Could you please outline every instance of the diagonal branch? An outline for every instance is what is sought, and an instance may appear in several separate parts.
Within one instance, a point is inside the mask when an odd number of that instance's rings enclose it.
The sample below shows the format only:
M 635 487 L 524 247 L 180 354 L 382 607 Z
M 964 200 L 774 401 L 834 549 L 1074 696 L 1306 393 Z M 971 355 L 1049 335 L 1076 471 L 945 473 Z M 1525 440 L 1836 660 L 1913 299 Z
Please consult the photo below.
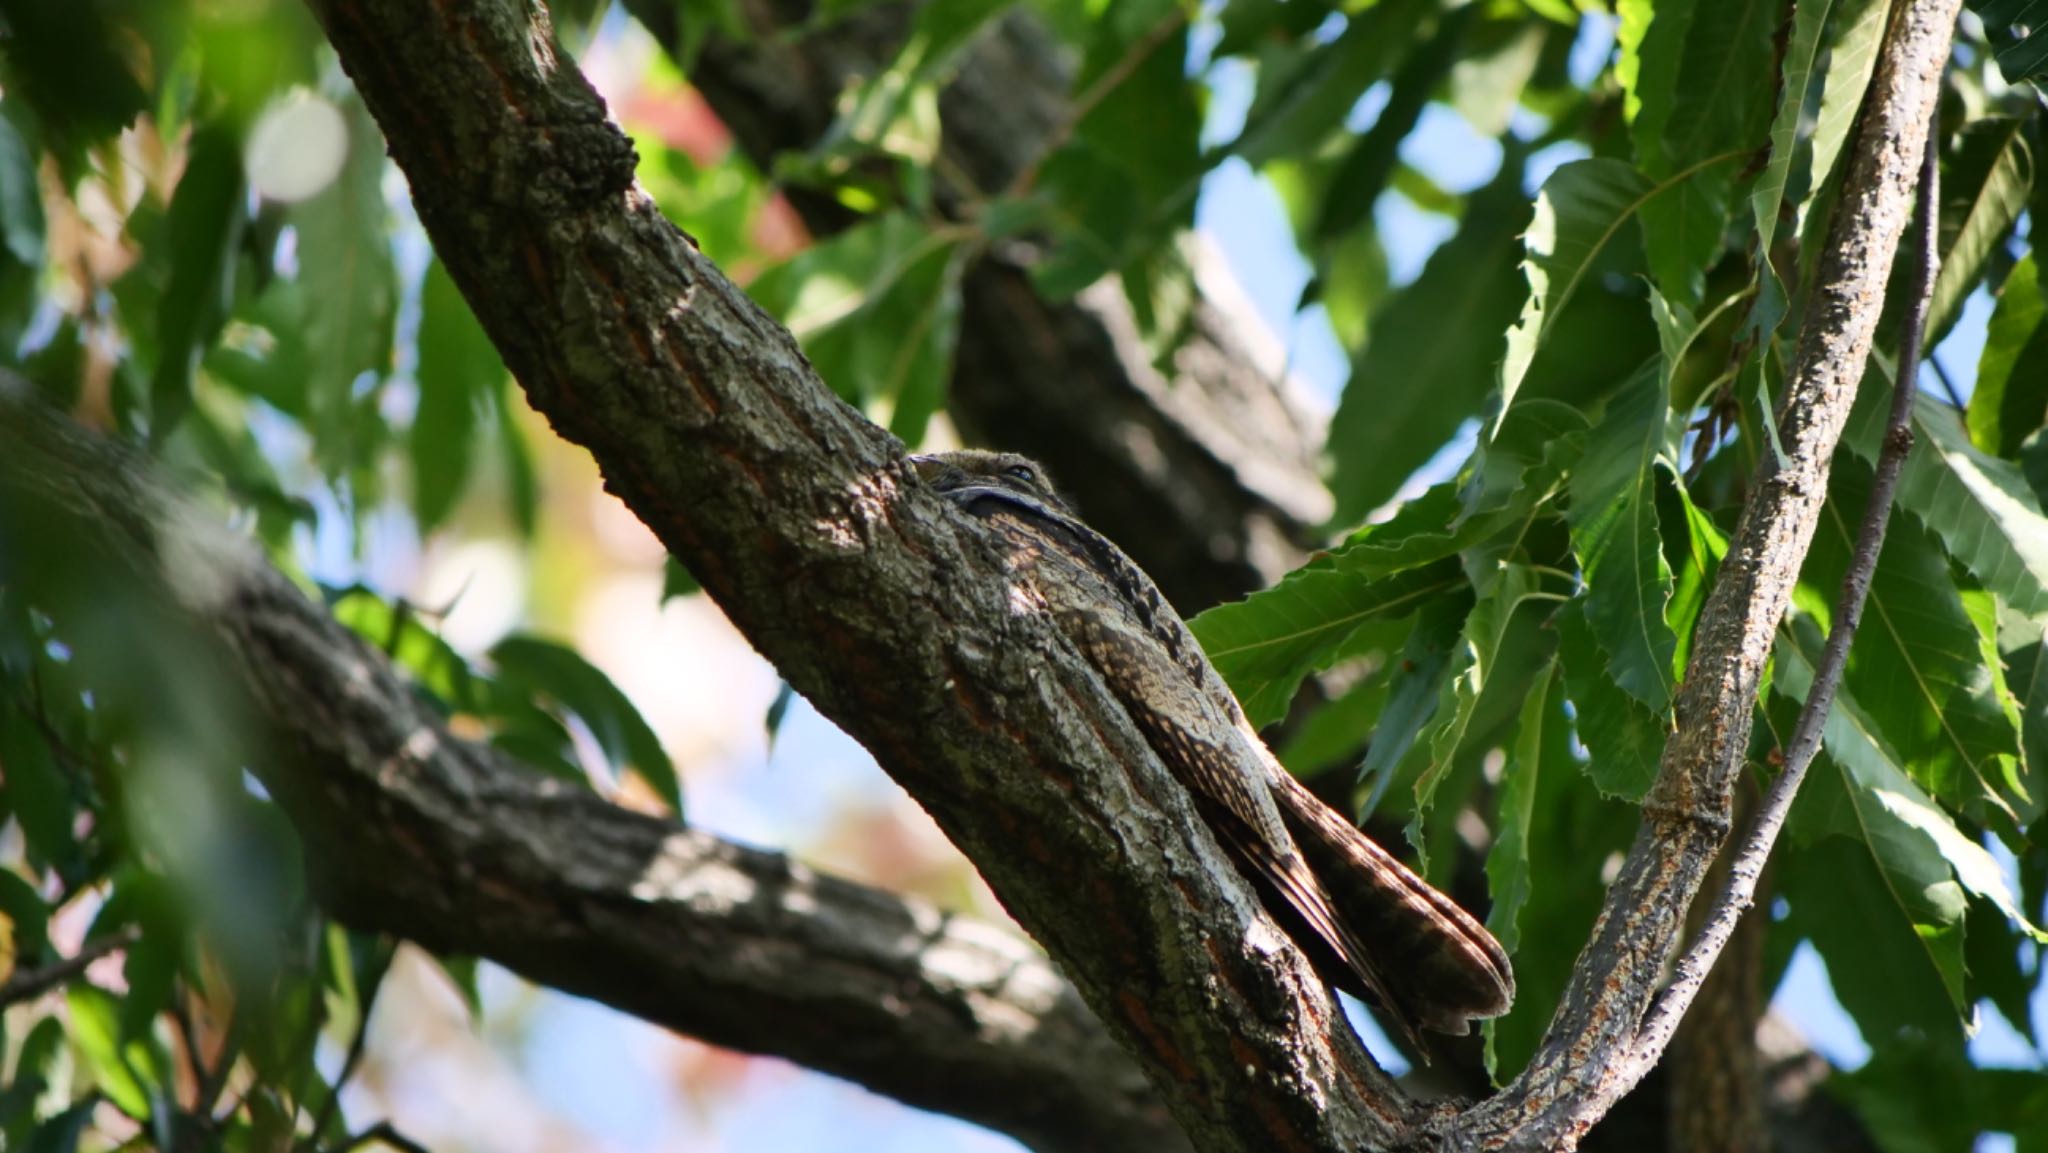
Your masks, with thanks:
M 1900 0 L 1895 5 L 1865 106 L 1857 144 L 1802 323 L 1799 346 L 1778 421 L 1784 456 L 1766 453 L 1701 620 L 1658 778 L 1644 805 L 1644 819 L 1550 1028 L 1531 1065 L 1505 1092 L 1472 1111 L 1460 1135 L 1470 1141 L 1511 1133 L 1518 1147 L 1570 1146 L 1644 1072 L 1644 1062 L 1629 1060 L 1664 965 L 1679 945 L 1688 908 L 1728 833 L 1733 783 L 1743 767 L 1759 680 L 1825 498 L 1831 459 L 1871 349 L 1889 272 L 1905 223 L 1961 0 Z
M 1831 619 L 1835 622 L 1785 750 L 1785 766 L 1771 786 L 1740 849 L 1730 866 L 1727 882 L 1698 937 L 1677 966 L 1675 976 L 1646 1019 L 1631 1059 L 1645 1067 L 1654 1063 L 1752 902 L 1772 849 L 1805 774 L 1821 746 L 1823 731 L 1882 549 L 1894 497 L 1913 438 L 1910 426 L 1927 313 L 1939 262 L 1936 249 L 1939 158 L 1937 120 L 1928 127 L 1914 219 L 1919 241 L 1913 294 L 1902 323 L 1902 347 L 1887 430 L 1851 558 Z
M 946 412 L 969 438 L 1039 458 L 1064 483 L 1092 523 L 1132 555 L 1186 615 L 1266 586 L 1302 562 L 1331 501 L 1318 476 L 1321 422 L 1302 413 L 1278 374 L 1279 350 L 1253 352 L 1270 341 L 1251 306 L 1214 259 L 1197 259 L 1197 298 L 1170 365 L 1158 367 L 1121 288 L 1108 280 L 1064 302 L 1037 293 L 1027 260 L 999 244 L 975 257 L 963 277 L 959 340 Z M 693 62 L 684 47 L 693 32 L 687 12 L 664 0 L 627 0 L 625 7 L 660 40 L 761 171 L 774 171 L 778 155 L 811 149 L 828 135 L 844 89 L 889 67 L 930 1 L 882 0 L 821 20 L 814 4 L 782 0 L 747 5 L 748 38 L 706 32 Z M 1078 119 L 1071 63 L 1036 11 L 1018 5 L 995 17 L 961 51 L 938 95 L 941 154 L 933 165 L 935 209 L 950 221 L 969 221 L 986 199 L 1044 161 Z M 786 190 L 810 230 L 821 235 L 847 228 L 855 219 L 836 199 L 799 188 Z
M 738 846 L 603 801 L 451 734 L 380 653 L 336 622 L 240 541 L 156 480 L 136 456 L 72 425 L 30 400 L 22 383 L 0 375 L 0 539 L 103 541 L 153 600 L 178 597 L 248 690 L 239 714 L 260 718 L 273 752 L 257 761 L 265 785 L 294 818 L 322 904 L 353 927 L 406 937 L 438 952 L 483 956 L 535 980 L 722 1046 L 788 1058 L 902 1100 L 1006 1132 L 1038 1151 L 1186 1147 L 1155 1093 L 1043 955 L 1010 934 L 906 898 L 816 873 L 780 855 Z M 132 938 L 116 935 L 49 969 L 15 975 L 0 997 L 28 996 Z M 9 575 L 36 581 L 39 568 L 23 557 Z M 24 516 L 44 517 L 40 533 L 22 532 Z M 177 538 L 157 536 L 157 525 L 177 525 Z
M 609 485 L 690 570 L 748 638 L 827 716 L 864 743 L 978 866 L 1012 913 L 1047 947 L 1115 1038 L 1138 1057 L 1199 1148 L 1381 1145 L 1407 1121 L 1408 1103 L 1349 1035 L 1332 996 L 1268 919 L 1126 713 L 1049 620 L 1013 595 L 990 541 L 911 478 L 895 442 L 831 395 L 781 328 L 750 302 L 632 186 L 633 152 L 579 72 L 558 51 L 543 8 L 514 0 L 313 0 L 311 6 L 384 133 L 440 256 L 533 403 L 562 435 L 590 449 Z

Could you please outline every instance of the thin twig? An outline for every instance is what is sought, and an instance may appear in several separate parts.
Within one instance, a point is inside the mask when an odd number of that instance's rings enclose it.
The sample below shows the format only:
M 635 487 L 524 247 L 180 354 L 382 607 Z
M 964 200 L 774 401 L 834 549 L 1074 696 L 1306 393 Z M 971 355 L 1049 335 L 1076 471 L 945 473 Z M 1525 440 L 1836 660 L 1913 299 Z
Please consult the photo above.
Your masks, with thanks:
M 1938 264 L 1932 211 L 1938 199 L 1938 115 L 1928 132 L 1915 211 L 1919 248 L 1914 293 L 1902 331 L 1902 344 L 1890 421 L 1827 643 L 1785 752 L 1785 767 L 1773 783 L 1731 868 L 1726 886 L 1696 940 L 1678 964 L 1673 980 L 1649 1011 L 1627 1059 L 1645 1065 L 1656 1062 L 1744 914 L 1752 906 L 1758 882 L 1805 772 L 1820 748 L 1824 727 L 1861 615 L 1884 539 L 1894 493 L 1913 439 L 1910 426 L 1928 306 Z
M 386 939 L 380 943 L 381 958 L 365 988 L 359 989 L 359 1020 L 341 1068 L 314 1118 L 308 1142 L 311 1147 L 316 1147 L 336 1111 L 342 1091 L 357 1070 L 366 1052 L 369 1026 L 378 993 L 389 969 L 394 948 Z
M 381 1143 L 404 1153 L 431 1153 L 426 1146 L 399 1132 L 388 1119 L 373 1125 L 348 1141 L 341 1149 L 340 1153 L 349 1153 L 371 1143 Z
M 1031 191 L 1045 162 L 1062 149 L 1084 119 L 1141 66 L 1176 32 L 1185 24 L 1187 17 L 1185 8 L 1177 8 L 1131 45 L 1124 55 L 1108 68 L 1073 101 L 1066 114 L 1048 135 L 1034 159 L 1019 172 L 1002 194 L 1005 199 L 1019 198 Z
M 1958 387 L 1941 362 L 1939 355 L 1928 357 L 1928 363 L 1933 370 L 1951 404 L 1961 416 L 1967 412 L 1967 402 L 1961 395 Z
M 74 955 L 36 968 L 16 971 L 0 988 L 0 1009 L 33 999 L 78 977 L 92 964 L 104 956 L 133 946 L 141 938 L 140 930 L 131 926 L 105 938 L 83 944 Z

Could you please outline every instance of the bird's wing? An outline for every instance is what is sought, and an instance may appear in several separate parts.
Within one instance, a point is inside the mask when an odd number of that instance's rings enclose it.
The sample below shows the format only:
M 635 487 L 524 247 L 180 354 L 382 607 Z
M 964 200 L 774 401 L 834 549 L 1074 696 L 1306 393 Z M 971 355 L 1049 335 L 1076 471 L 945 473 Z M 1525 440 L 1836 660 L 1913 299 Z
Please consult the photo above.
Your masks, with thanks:
M 1282 773 L 1272 786 L 1290 834 L 1312 869 L 1324 882 L 1341 920 L 1366 943 L 1387 976 L 1397 1003 L 1429 1029 L 1454 1034 L 1467 1033 L 1469 1019 L 1499 1016 L 1509 1010 L 1516 988 L 1510 960 L 1492 935 L 1470 915 L 1407 868 L 1293 778 Z

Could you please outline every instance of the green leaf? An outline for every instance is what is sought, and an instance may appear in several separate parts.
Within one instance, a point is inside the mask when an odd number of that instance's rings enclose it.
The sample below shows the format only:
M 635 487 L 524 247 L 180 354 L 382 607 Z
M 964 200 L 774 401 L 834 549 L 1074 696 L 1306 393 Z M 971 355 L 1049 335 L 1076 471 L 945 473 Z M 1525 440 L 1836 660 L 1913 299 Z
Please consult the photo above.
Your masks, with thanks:
M 1498 334 L 1514 318 L 1521 296 L 1513 276 L 1518 234 L 1528 218 L 1517 165 L 1503 164 L 1503 176 L 1474 196 L 1457 234 L 1435 251 L 1414 283 L 1389 298 L 1370 320 L 1368 343 L 1356 363 L 1333 416 L 1327 442 L 1334 466 L 1335 523 L 1355 524 L 1390 497 L 1469 417 L 1477 416 L 1494 381 L 1501 350 Z
M 536 532 L 539 502 L 538 481 L 530 447 L 519 414 L 527 410 L 524 397 L 508 373 L 501 376 L 495 406 L 498 418 L 498 442 L 504 457 L 509 503 L 514 523 L 522 537 L 530 541 Z
M 1676 638 L 1664 616 L 1673 591 L 1673 575 L 1663 553 L 1656 504 L 1655 471 L 1670 449 L 1670 415 L 1666 391 L 1654 369 L 1641 373 L 1611 401 L 1603 419 L 1589 433 L 1581 463 L 1572 475 L 1569 522 L 1586 587 L 1582 612 L 1610 663 L 1609 673 L 1615 684 L 1660 716 L 1670 707 Z
M 1926 893 L 1902 892 L 1900 886 L 1914 883 L 1911 875 L 1891 876 L 1881 871 L 1866 847 L 1846 837 L 1827 837 L 1809 845 L 1787 847 L 1776 863 L 1778 892 L 1790 903 L 1789 919 L 1779 928 L 1809 938 L 1826 963 L 1832 991 L 1871 1044 L 1881 1050 L 1910 1028 L 1931 1036 L 1955 1037 L 1962 1005 L 1962 896 L 1954 884 L 1932 872 L 1926 880 L 1934 887 Z M 1839 787 L 1817 762 L 1816 779 L 1806 782 L 1807 789 Z M 1901 905 L 1901 899 L 1913 899 L 1916 912 L 1930 921 L 1917 924 Z M 1953 905 L 1954 920 L 1937 910 Z
M 1190 223 L 1204 165 L 1200 142 L 1202 116 L 1197 87 L 1186 74 L 1188 47 L 1187 12 L 1175 0 L 1130 0 L 1103 8 L 1100 18 L 1087 22 L 1087 49 L 1075 80 L 1076 99 L 1093 102 L 1064 146 L 1041 167 L 1037 185 L 1055 208 L 1054 248 L 1033 268 L 1033 283 L 1055 299 L 1071 296 L 1142 255 L 1172 242 L 1176 232 Z
M 2000 1147 L 1985 1137 L 1995 1132 L 2017 1136 L 2017 1143 L 2004 1146 L 2020 1153 L 2042 1153 L 2041 1136 L 2048 1133 L 2048 1075 L 2037 1069 L 1977 1068 L 1968 1049 L 1952 1036 L 1936 1036 L 1875 1048 L 1869 1061 L 1857 1071 L 1829 1077 L 1829 1092 L 1852 1106 L 1885 1153 L 1932 1153 Z
M 1313 711 L 1304 722 L 1290 727 L 1285 742 L 1275 750 L 1282 763 L 1298 777 L 1308 781 L 1345 762 L 1356 763 L 1380 720 L 1394 676 L 1396 662 L 1414 625 L 1412 618 L 1363 624 L 1346 642 L 1336 675 L 1351 679 L 1340 695 Z
M 1278 584 L 1235 603 L 1215 607 L 1189 622 L 1197 638 L 1241 702 L 1254 726 L 1263 727 L 1283 716 L 1303 677 L 1329 665 L 1358 626 L 1370 620 L 1406 618 L 1428 603 L 1463 589 L 1467 583 L 1455 562 L 1447 559 L 1381 576 L 1346 564 L 1339 554 L 1327 554 L 1283 578 Z
M 1511 956 L 1520 944 L 1518 918 L 1532 891 L 1529 839 L 1536 822 L 1536 801 L 1544 774 L 1562 772 L 1577 775 L 1569 744 L 1570 727 L 1564 713 L 1564 688 L 1558 670 L 1552 665 L 1526 699 L 1502 773 L 1494 835 L 1485 863 L 1492 903 L 1486 925 Z
M 1453 654 L 1462 643 L 1462 635 L 1473 601 L 1468 588 L 1461 586 L 1455 595 L 1434 597 L 1419 611 L 1388 684 L 1388 694 L 1365 759 L 1359 770 L 1359 782 L 1367 791 L 1357 813 L 1361 820 L 1375 812 L 1423 733 L 1436 716 L 1448 681 Z
M 14 262 L 31 269 L 39 269 L 43 264 L 45 248 L 45 220 L 36 169 L 38 155 L 15 124 L 7 116 L 0 116 L 0 249 Z
M 437 954 L 430 954 L 460 995 L 473 1023 L 481 1023 L 483 1016 L 479 979 L 479 966 L 477 958 L 470 956 L 449 956 Z
M 1419 25 L 1428 18 L 1427 5 L 1417 0 L 1387 0 L 1348 17 L 1343 32 L 1328 42 L 1313 45 L 1290 61 L 1282 49 L 1270 49 L 1262 56 L 1258 89 L 1238 137 L 1228 150 L 1256 167 L 1281 157 L 1314 151 L 1338 129 L 1370 86 L 1381 79 L 1415 37 Z
M 1579 738 L 1590 752 L 1587 773 L 1602 795 L 1636 802 L 1646 794 L 1655 777 L 1668 732 L 1657 716 L 1618 688 L 1607 675 L 1607 661 L 1586 618 L 1584 600 L 1574 600 L 1557 613 L 1560 654 Z
M 1890 527 L 1873 579 L 1843 681 L 1867 712 L 1890 751 L 1918 783 L 1952 806 L 1974 809 L 1986 803 L 2003 806 L 2000 789 L 2016 787 L 2015 766 L 2019 750 L 2018 717 L 2008 713 L 2001 680 L 1986 662 L 1979 631 L 1968 615 L 1945 558 L 1918 523 L 1899 517 Z M 1854 538 L 1868 498 L 1870 474 L 1858 461 L 1838 462 L 1802 575 L 1799 603 L 1815 620 L 1826 622 L 1850 561 Z
M 1367 131 L 1358 135 L 1331 174 L 1317 212 L 1312 237 L 1317 246 L 1326 246 L 1370 221 L 1373 209 L 1399 161 L 1399 144 L 1411 133 L 1425 108 L 1457 60 L 1457 49 L 1475 8 L 1467 7 L 1446 14 L 1435 34 L 1412 51 L 1392 80 L 1387 103 Z M 1392 13 L 1399 5 L 1381 5 L 1368 13 Z M 1394 40 L 1381 31 L 1383 43 Z
M 877 181 L 871 159 L 882 155 L 907 162 L 897 174 L 910 188 L 908 199 L 914 202 L 929 199 L 914 187 L 938 157 L 940 149 L 939 88 L 950 78 L 960 52 L 987 19 L 1009 5 L 1005 0 L 963 0 L 957 3 L 922 6 L 916 13 L 901 47 L 888 65 L 859 79 L 840 95 L 834 120 L 800 162 L 784 156 L 778 163 L 778 174 L 786 179 L 838 190 L 844 203 L 861 210 L 893 201 L 892 190 Z
M 1999 68 L 2008 82 L 2015 84 L 2048 77 L 2048 30 L 2044 30 L 2034 0 L 1980 0 L 1972 5 L 1981 17 L 1993 43 Z
M 1765 255 L 1772 251 L 1780 209 L 1785 200 L 1792 167 L 1798 151 L 1798 130 L 1821 51 L 1822 37 L 1834 0 L 1809 0 L 1794 7 L 1792 29 L 1787 40 L 1778 87 L 1778 106 L 1770 128 L 1770 158 L 1750 194 L 1758 237 L 1757 250 Z M 1776 279 L 1776 272 L 1768 259 L 1758 261 L 1759 275 Z
M 606 675 L 570 648 L 532 636 L 516 635 L 499 642 L 488 654 L 507 687 L 523 687 L 546 694 L 584 722 L 604 751 L 615 772 L 635 771 L 679 816 L 683 811 L 678 775 L 656 735 L 629 700 Z
M 1972 442 L 1984 452 L 2007 459 L 2016 456 L 2024 439 L 2048 421 L 2048 293 L 2035 253 L 2029 251 L 2006 278 L 1989 321 L 1974 388 L 1968 402 L 1967 419 Z
M 1503 806 L 1510 790 L 1531 787 L 1526 831 L 1520 834 L 1531 884 L 1516 917 L 1517 940 L 1512 949 L 1517 987 L 1516 1001 L 1509 1015 L 1483 1023 L 1489 1065 L 1498 1080 L 1519 1070 L 1534 1051 L 1554 1013 L 1581 946 L 1588 940 L 1607 887 L 1604 871 L 1626 849 L 1641 820 L 1636 807 L 1605 799 L 1586 785 L 1586 773 L 1574 751 L 1554 678 L 1547 694 L 1550 698 L 1533 781 L 1517 786 L 1510 775 L 1502 777 Z M 1511 745 L 1506 774 L 1527 775 L 1529 749 L 1519 740 Z M 1503 807 L 1496 837 L 1512 838 L 1510 810 Z M 1495 888 L 1496 914 L 1502 893 Z
M 1557 27 L 1514 13 L 1506 18 L 1489 20 L 1474 31 L 1469 44 L 1450 72 L 1451 104 L 1481 136 L 1495 139 L 1508 131 L 1513 116 L 1542 59 L 1547 41 Z
M 0 765 L 5 765 L 5 777 L 0 779 L 0 796 L 20 827 L 31 862 L 64 867 L 78 858 L 81 850 L 74 833 L 77 806 L 73 782 L 57 761 L 36 720 L 6 694 L 0 692 Z
M 1890 7 L 1886 0 L 1837 0 L 1830 15 L 1829 49 L 1812 137 L 1810 188 L 1819 189 L 1828 181 L 1847 142 L 1876 63 Z M 1810 220 L 1805 227 L 1814 232 Z
M 1902 473 L 1896 502 L 1942 539 L 1946 551 L 2016 611 L 2030 616 L 2048 613 L 2048 522 L 2026 480 L 2013 463 L 1985 455 L 1972 445 L 1954 410 L 1922 393 L 1913 412 L 1914 444 Z M 1882 441 L 1889 402 L 1891 367 L 1875 357 L 1844 434 L 1844 443 L 1863 460 L 1873 464 Z
M 8 959 L 11 968 L 16 969 L 41 964 L 49 950 L 47 927 L 50 911 L 36 888 L 15 871 L 0 868 L 0 920 L 6 925 L 12 954 Z M 15 762 L 9 757 L 4 762 L 11 772 Z
M 665 557 L 663 587 L 660 601 L 664 604 L 677 597 L 692 595 L 701 591 L 701 586 L 687 568 L 672 556 Z
M 411 432 L 410 445 L 415 485 L 415 511 L 421 535 L 429 534 L 445 520 L 469 479 L 480 417 L 499 392 L 505 370 L 502 361 L 439 260 L 429 263 L 422 286 L 418 369 L 419 404 Z
M 1488 690 L 1512 628 L 1530 628 L 1534 616 L 1521 611 L 1539 593 L 1540 576 L 1523 564 L 1503 564 L 1466 617 L 1459 643 L 1451 652 L 1446 678 L 1430 723 L 1416 741 L 1418 752 L 1426 742 L 1429 759 L 1416 779 L 1414 812 L 1408 828 L 1409 840 L 1419 849 L 1425 870 L 1431 855 L 1421 833 L 1438 789 L 1450 773 L 1483 694 Z
M 1624 161 L 1595 158 L 1562 165 L 1544 182 L 1525 241 L 1527 256 L 1522 265 L 1529 288 L 1518 322 L 1507 334 L 1506 358 L 1501 370 L 1501 406 L 1512 405 L 1523 380 L 1554 325 L 1580 287 L 1640 207 L 1666 187 L 1653 185 Z M 1468 268 L 1466 276 L 1478 275 Z
M 448 711 L 476 712 L 483 706 L 475 676 L 467 661 L 420 618 L 419 610 L 405 602 L 390 603 L 365 586 L 358 585 L 324 591 L 333 617 L 401 666 Z
M 865 222 L 804 251 L 756 279 L 748 293 L 787 323 L 820 374 L 840 393 L 914 445 L 921 439 L 925 423 L 942 398 L 957 336 L 960 304 L 959 287 L 966 248 L 951 234 L 930 232 L 907 215 L 889 214 Z
M 1715 0 L 1692 5 L 1692 17 L 1684 32 L 1679 71 L 1670 113 L 1658 138 L 1648 138 L 1637 128 L 1638 154 L 1646 174 L 1660 178 L 1731 150 L 1749 153 L 1764 143 L 1776 55 L 1771 41 L 1784 19 L 1780 0 Z
M 160 1091 L 160 1083 L 148 1078 L 149 1066 L 142 1058 L 147 1047 L 139 1041 L 123 1042 L 120 1029 L 120 1007 L 112 994 L 80 981 L 68 987 L 66 995 L 72 1038 L 96 1083 L 111 1101 L 132 1119 L 147 1120 L 151 1114 L 151 1099 Z
M 1866 708 L 1846 687 L 1839 692 L 1823 729 L 1823 744 L 1842 790 L 1846 792 L 1855 829 L 1867 845 L 1903 911 L 1930 941 L 1954 927 L 1958 951 L 1964 893 L 1980 896 L 2038 941 L 2048 938 L 2030 922 L 1995 859 L 1980 843 L 1962 833 L 1948 815 L 1913 781 Z M 1811 620 L 1794 620 L 1790 637 L 1777 646 L 1773 691 L 1791 701 L 1804 701 L 1811 688 L 1814 664 L 1824 643 Z M 1951 993 L 1959 1013 L 1968 1010 L 1960 988 L 1961 968 L 1958 954 Z M 1940 954 L 1933 959 L 1945 975 L 1949 972 L 1949 958 Z
M 376 425 L 369 419 L 375 412 L 357 406 L 356 381 L 367 374 L 379 379 L 391 366 L 398 286 L 387 235 L 388 217 L 382 187 L 385 161 L 383 137 L 357 98 L 343 103 L 351 139 L 341 174 L 317 196 L 290 207 L 286 216 L 298 235 L 298 280 L 304 299 L 302 335 L 306 351 L 306 411 L 317 457 L 329 478 L 351 475 L 362 481 L 371 477 Z
M 1666 127 L 1672 115 L 1686 37 L 1694 17 L 1697 0 L 1618 0 L 1616 11 L 1618 15 L 1616 77 L 1624 92 L 1624 115 L 1630 126 L 1638 157 L 1646 159 L 1661 150 Z
M 171 275 L 158 306 L 158 359 L 152 385 L 151 440 L 159 442 L 170 435 L 192 405 L 192 373 L 224 323 L 234 301 L 235 251 L 239 248 L 246 215 L 241 153 L 236 134 L 226 123 L 215 122 L 199 129 L 192 141 L 184 174 L 180 179 L 169 208 L 168 233 L 171 240 Z
M 112 21 L 111 5 L 14 3 L 6 7 L 8 50 L 1 62 L 10 99 L 26 99 L 45 128 L 64 167 L 67 185 L 81 177 L 85 153 L 117 135 L 148 107 L 149 95 L 139 81 L 124 36 L 134 31 Z
M 786 681 L 779 681 L 776 694 L 764 716 L 764 725 L 768 746 L 772 749 L 788 711 L 795 699 L 795 691 Z
M 1710 516 L 1697 506 L 1679 479 L 1667 476 L 1668 484 L 1659 486 L 1660 524 L 1666 529 L 1665 551 L 1670 558 L 1674 576 L 1673 594 L 1665 609 L 1665 618 L 1677 641 L 1671 668 L 1674 675 L 1682 677 L 1689 660 L 1697 620 L 1712 589 L 1718 565 L 1728 549 L 1726 537 Z
M 2033 184 L 2033 163 L 2026 137 L 2034 122 L 2017 118 L 1994 118 L 1973 123 L 1966 128 L 1941 177 L 1941 261 L 1925 324 L 1926 348 L 1936 348 L 1952 326 L 1965 300 L 1983 279 L 1994 252 L 2009 240 Z

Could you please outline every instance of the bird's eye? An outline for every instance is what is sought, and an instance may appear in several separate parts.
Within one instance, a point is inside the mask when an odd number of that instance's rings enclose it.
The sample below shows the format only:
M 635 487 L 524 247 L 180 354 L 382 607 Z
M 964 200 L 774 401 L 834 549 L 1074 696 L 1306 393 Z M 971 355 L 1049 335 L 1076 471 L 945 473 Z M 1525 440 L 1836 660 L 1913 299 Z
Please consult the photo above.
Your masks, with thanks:
M 1007 467 L 1003 470 L 1005 475 L 1029 484 L 1035 484 L 1037 480 L 1036 470 L 1032 466 L 1025 464 L 1015 464 Z

